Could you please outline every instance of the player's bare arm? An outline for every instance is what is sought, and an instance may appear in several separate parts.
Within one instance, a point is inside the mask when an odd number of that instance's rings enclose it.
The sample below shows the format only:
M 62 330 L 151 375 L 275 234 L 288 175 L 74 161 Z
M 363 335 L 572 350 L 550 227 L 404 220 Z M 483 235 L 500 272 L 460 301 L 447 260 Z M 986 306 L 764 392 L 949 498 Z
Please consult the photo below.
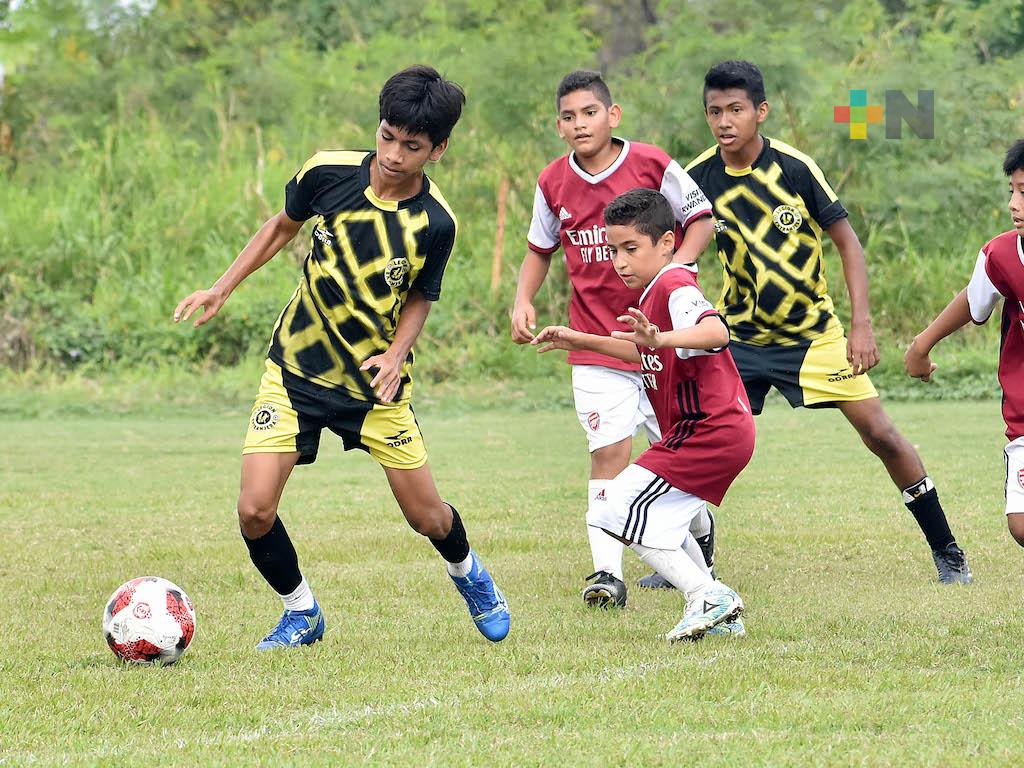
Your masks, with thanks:
M 848 334 L 848 345 L 847 358 L 853 369 L 855 375 L 865 373 L 876 365 L 880 358 L 871 322 L 869 300 L 867 271 L 863 249 L 855 232 L 845 217 L 828 226 L 827 232 L 835 244 L 843 264 L 843 269 L 851 304 L 851 322 Z
M 640 355 L 635 344 L 611 337 L 579 332 L 565 326 L 546 326 L 530 343 L 539 347 L 538 352 L 543 353 L 555 350 L 575 351 L 582 350 L 596 352 L 629 362 L 640 363 Z
M 931 351 L 937 343 L 972 321 L 966 287 L 944 308 L 928 327 L 914 338 L 906 351 L 904 358 L 904 367 L 909 376 L 928 382 L 937 366 L 930 358 Z
M 360 368 L 361 372 L 375 368 L 379 369 L 370 383 L 379 401 L 387 403 L 392 401 L 401 383 L 401 368 L 423 328 L 432 303 L 416 290 L 411 289 L 397 325 L 394 339 L 386 352 L 372 356 L 363 362 Z
M 635 345 L 653 348 L 674 348 L 712 350 L 727 346 L 729 339 L 728 329 L 717 315 L 708 315 L 691 328 L 663 331 L 649 321 L 642 311 L 636 308 L 630 308 L 627 314 L 616 319 L 631 327 L 632 331 L 612 331 L 613 338 L 628 340 Z
M 533 331 L 536 327 L 536 317 L 533 300 L 543 283 L 549 270 L 551 259 L 550 254 L 540 254 L 528 248 L 519 272 L 516 295 L 511 316 L 511 333 L 513 341 L 518 344 L 530 343 L 534 337 Z
M 247 277 L 269 261 L 298 233 L 304 222 L 291 220 L 283 210 L 265 222 L 224 273 L 209 289 L 195 291 L 177 305 L 173 317 L 175 323 L 186 320 L 201 307 L 205 310 L 193 323 L 193 327 L 199 327 L 214 317 L 236 287 Z
M 673 261 L 677 263 L 688 264 L 697 262 L 700 256 L 709 244 L 714 233 L 714 219 L 710 216 L 703 216 L 686 226 L 680 246 L 673 255 Z

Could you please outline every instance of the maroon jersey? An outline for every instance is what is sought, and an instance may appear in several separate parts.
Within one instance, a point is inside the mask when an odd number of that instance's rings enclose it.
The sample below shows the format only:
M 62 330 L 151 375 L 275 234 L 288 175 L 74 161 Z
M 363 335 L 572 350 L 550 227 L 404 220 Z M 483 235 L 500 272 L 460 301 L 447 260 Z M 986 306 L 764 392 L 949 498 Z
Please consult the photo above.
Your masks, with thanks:
M 642 362 L 641 369 L 647 395 L 657 417 L 663 437 L 635 461 L 677 488 L 719 505 L 731 483 L 750 460 L 754 446 L 754 423 L 744 386 L 728 348 L 717 351 L 638 347 Z M 671 263 L 661 271 L 647 287 L 641 298 L 640 309 L 651 322 L 664 331 L 691 328 L 706 316 L 719 314 L 699 290 L 694 269 Z
M 978 324 L 986 322 L 998 301 L 1003 300 L 998 378 L 1003 391 L 1002 412 L 1006 427 L 1006 437 L 1012 441 L 1024 435 L 1024 302 L 1024 244 L 1020 235 L 1011 230 L 992 239 L 980 251 L 974 273 L 968 286 L 968 301 L 973 321 Z
M 623 148 L 612 166 L 596 175 L 589 174 L 578 165 L 573 153 L 549 164 L 539 176 L 528 238 L 528 247 L 537 253 L 550 254 L 562 246 L 571 288 L 569 327 L 582 332 L 604 335 L 620 327 L 615 318 L 639 301 L 640 291 L 626 287 L 614 270 L 608 249 L 603 214 L 604 208 L 618 195 L 638 187 L 659 190 L 671 202 L 676 218 L 676 249 L 680 245 L 684 229 L 694 219 L 711 213 L 711 204 L 686 172 L 664 152 L 655 146 L 615 139 Z M 588 351 L 569 352 L 568 361 L 573 364 L 595 364 L 623 370 L 638 370 L 636 365 Z

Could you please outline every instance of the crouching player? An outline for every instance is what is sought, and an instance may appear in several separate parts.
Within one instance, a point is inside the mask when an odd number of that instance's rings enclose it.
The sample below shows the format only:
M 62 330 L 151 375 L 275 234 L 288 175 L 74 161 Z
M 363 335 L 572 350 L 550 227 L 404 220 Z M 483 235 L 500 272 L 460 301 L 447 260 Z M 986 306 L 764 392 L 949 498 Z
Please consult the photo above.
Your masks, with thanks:
M 733 621 L 744 608 L 738 593 L 712 577 L 689 530 L 691 521 L 711 503 L 720 504 L 730 484 L 750 460 L 754 446 L 754 424 L 743 385 L 728 349 L 729 333 L 724 321 L 699 290 L 694 267 L 671 262 L 674 248 L 674 221 L 672 208 L 661 192 L 636 188 L 613 199 L 604 212 L 608 245 L 616 272 L 629 288 L 643 289 L 638 306 L 619 318 L 631 331 L 613 331 L 610 337 L 579 332 L 563 326 L 547 326 L 533 341 L 543 353 L 554 349 L 591 351 L 640 364 L 645 390 L 664 436 L 612 481 L 605 504 L 591 506 L 587 524 L 627 544 L 640 558 L 685 594 L 687 605 L 681 621 L 665 636 L 669 640 L 695 639 Z
M 1020 545 L 1024 547 L 1024 139 L 1019 139 L 1007 152 L 1003 166 L 1010 183 L 1009 208 L 1013 229 L 996 236 L 980 250 L 970 281 L 924 331 L 914 338 L 905 355 L 905 369 L 910 376 L 928 381 L 937 366 L 931 361 L 930 353 L 937 343 L 969 322 L 980 324 L 986 322 L 996 306 L 1002 301 L 1001 337 L 997 378 L 1003 391 L 1002 410 L 1008 442 L 1004 449 L 1006 471 L 1005 494 L 1005 510 L 1009 532 Z

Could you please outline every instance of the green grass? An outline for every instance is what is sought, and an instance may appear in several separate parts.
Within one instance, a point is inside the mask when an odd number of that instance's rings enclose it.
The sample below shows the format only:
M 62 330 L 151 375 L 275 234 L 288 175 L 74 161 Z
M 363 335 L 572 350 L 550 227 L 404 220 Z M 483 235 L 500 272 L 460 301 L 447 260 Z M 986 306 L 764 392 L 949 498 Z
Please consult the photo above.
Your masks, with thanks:
M 1021 553 L 1005 531 L 1002 510 L 1001 425 L 997 402 L 892 405 L 889 409 L 925 458 L 978 580 L 969 588 L 939 587 L 926 546 L 879 465 L 834 412 L 792 411 L 775 402 L 759 420 L 758 451 L 719 514 L 719 568 L 746 600 L 748 638 L 670 647 L 658 638 L 682 613 L 679 595 L 632 590 L 626 612 L 589 613 L 578 597 L 590 565 L 582 521 L 587 460 L 582 437 L 569 408 L 527 410 L 509 400 L 481 411 L 440 403 L 418 409 L 441 492 L 461 509 L 471 538 L 508 595 L 513 611 L 513 634 L 497 647 L 478 637 L 435 552 L 405 526 L 377 467 L 364 454 L 346 454 L 326 435 L 317 465 L 297 470 L 281 505 L 303 566 L 329 617 L 325 641 L 300 653 L 258 655 L 250 648 L 277 619 L 280 605 L 250 566 L 233 517 L 244 414 L 167 409 L 157 415 L 5 417 L 0 454 L 0 764 L 285 765 L 1008 765 L 1022 754 Z M 124 579 L 150 573 L 168 577 L 188 590 L 197 607 L 200 628 L 193 647 L 176 667 L 121 668 L 103 644 L 99 623 L 105 598 Z M 645 569 L 627 552 L 627 580 L 632 583 Z M 555 383 L 548 396 L 563 400 L 565 383 Z

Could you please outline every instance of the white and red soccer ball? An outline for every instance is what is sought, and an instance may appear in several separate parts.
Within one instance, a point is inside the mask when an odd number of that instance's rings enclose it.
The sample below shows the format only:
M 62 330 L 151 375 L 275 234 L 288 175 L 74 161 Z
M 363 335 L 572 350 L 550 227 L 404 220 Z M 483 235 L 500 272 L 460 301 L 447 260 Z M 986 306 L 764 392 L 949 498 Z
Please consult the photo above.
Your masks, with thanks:
M 112 651 L 123 661 L 142 664 L 160 663 L 166 665 L 176 662 L 191 644 L 196 628 L 196 615 L 191 601 L 182 589 L 166 579 L 152 576 L 134 578 L 120 586 L 111 596 L 104 611 L 103 628 L 105 638 Z

